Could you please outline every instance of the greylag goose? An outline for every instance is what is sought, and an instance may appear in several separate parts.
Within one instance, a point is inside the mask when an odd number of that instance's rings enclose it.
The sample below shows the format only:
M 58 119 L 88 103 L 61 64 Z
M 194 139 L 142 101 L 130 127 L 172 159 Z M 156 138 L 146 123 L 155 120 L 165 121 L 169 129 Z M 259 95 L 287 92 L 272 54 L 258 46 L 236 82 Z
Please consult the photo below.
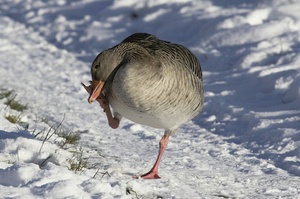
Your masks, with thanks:
M 181 125 L 194 118 L 202 109 L 204 101 L 202 73 L 200 64 L 195 56 L 184 46 L 157 39 L 155 36 L 145 33 L 136 33 L 124 39 L 120 44 L 119 44 L 100 53 L 93 62 L 91 69 L 91 74 L 92 78 L 91 85 L 87 86 L 82 83 L 82 85 L 90 95 L 88 100 L 91 104 L 94 100 L 98 101 L 106 114 L 110 127 L 117 128 L 123 116 L 128 119 L 140 124 L 147 125 L 151 127 L 164 129 L 165 132 L 159 143 L 159 153 L 156 161 L 152 169 L 147 173 L 135 178 L 154 179 L 159 178 L 158 171 L 159 164 L 169 139 Z M 110 105 L 113 111 L 111 113 Z

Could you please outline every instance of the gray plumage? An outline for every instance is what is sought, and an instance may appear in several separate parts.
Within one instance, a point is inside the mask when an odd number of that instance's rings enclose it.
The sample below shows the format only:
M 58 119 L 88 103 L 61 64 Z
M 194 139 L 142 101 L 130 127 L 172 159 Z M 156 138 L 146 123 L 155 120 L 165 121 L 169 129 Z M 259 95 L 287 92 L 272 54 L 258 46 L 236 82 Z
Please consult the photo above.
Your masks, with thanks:
M 200 64 L 197 59 L 188 49 L 183 46 L 158 39 L 152 35 L 144 33 L 136 33 L 126 38 L 118 45 L 104 51 L 97 56 L 93 63 L 91 71 L 93 80 L 100 80 L 105 82 L 103 93 L 107 99 L 114 111 L 114 116 L 119 119 L 123 116 L 135 122 L 158 128 L 162 128 L 166 130 L 166 134 L 172 134 L 179 126 L 195 117 L 202 110 L 204 99 L 202 74 Z

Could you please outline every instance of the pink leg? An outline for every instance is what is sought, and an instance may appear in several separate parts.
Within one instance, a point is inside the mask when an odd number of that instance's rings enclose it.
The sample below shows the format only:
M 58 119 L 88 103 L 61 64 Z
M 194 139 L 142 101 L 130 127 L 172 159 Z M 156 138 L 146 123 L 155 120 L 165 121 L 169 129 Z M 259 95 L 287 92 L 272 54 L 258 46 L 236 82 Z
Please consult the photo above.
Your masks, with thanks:
M 99 103 L 101 107 L 104 111 L 106 114 L 108 121 L 110 127 L 114 129 L 118 128 L 120 120 L 117 118 L 113 117 L 109 106 L 109 103 L 104 95 L 101 93 L 97 99 L 96 99 Z M 92 93 L 92 89 L 91 86 L 86 86 L 85 84 L 81 83 L 82 85 L 90 95 Z
M 167 146 L 170 134 L 165 134 L 162 138 L 159 143 L 159 153 L 156 161 L 152 169 L 147 173 L 143 175 L 139 176 L 134 176 L 134 178 L 138 178 L 140 177 L 144 179 L 158 179 L 161 177 L 158 174 L 158 170 L 159 164 L 161 160 L 163 154 Z
M 98 101 L 100 105 L 103 109 L 106 114 L 108 121 L 110 127 L 114 129 L 118 128 L 119 126 L 120 120 L 117 118 L 112 116 L 111 109 L 110 111 L 109 103 L 103 94 L 101 94 L 97 100 Z

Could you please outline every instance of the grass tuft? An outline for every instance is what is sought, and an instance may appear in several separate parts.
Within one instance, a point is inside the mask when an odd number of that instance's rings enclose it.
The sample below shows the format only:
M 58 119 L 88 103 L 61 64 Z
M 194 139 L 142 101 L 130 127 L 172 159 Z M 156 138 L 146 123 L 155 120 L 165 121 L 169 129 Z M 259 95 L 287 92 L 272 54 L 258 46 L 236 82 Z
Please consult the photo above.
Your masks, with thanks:
M 80 135 L 77 133 L 71 133 L 67 134 L 62 134 L 59 136 L 65 139 L 62 142 L 60 147 L 63 148 L 67 145 L 76 145 L 77 143 L 80 139 Z
M 21 119 L 20 116 L 10 115 L 4 117 L 10 122 L 14 124 L 16 124 L 20 123 Z
M 50 140 L 55 143 L 58 147 L 64 150 L 66 150 L 72 153 L 72 157 L 68 160 L 69 165 L 66 167 L 70 170 L 75 172 L 76 173 L 80 171 L 82 171 L 89 168 L 89 164 L 87 158 L 84 158 L 84 151 L 82 147 L 78 148 L 78 142 L 80 139 L 80 131 L 72 132 L 67 133 L 62 124 L 63 124 L 65 117 L 64 115 L 64 118 L 59 122 L 53 125 L 54 124 L 51 125 L 49 121 L 43 118 L 43 122 L 50 126 L 48 130 L 45 129 L 41 131 L 37 132 L 36 133 L 36 129 L 33 130 L 32 135 L 37 138 L 43 141 L 42 142 L 39 152 L 40 153 L 42 152 L 45 142 Z M 41 168 L 50 160 L 52 156 L 50 156 L 44 160 L 40 165 L 40 169 Z
M 73 158 L 69 160 L 70 166 L 69 165 L 68 169 L 75 172 L 76 174 L 78 171 L 82 171 L 86 168 L 89 168 L 89 164 L 87 160 L 83 158 L 83 151 L 82 147 L 80 147 L 79 152 L 74 152 L 74 158 Z
M 12 95 L 10 94 L 6 97 L 7 99 L 7 101 L 3 104 L 5 104 L 11 108 L 13 110 L 20 111 L 18 112 L 23 112 L 27 109 L 27 105 L 24 105 L 17 101 L 15 99 L 17 95 L 12 96 L 14 97 L 9 97 Z
M 12 101 L 8 104 L 6 105 L 9 105 L 11 109 L 21 112 L 25 111 L 27 109 L 27 105 L 24 105 L 20 103 L 17 101 L 14 100 Z
M 6 98 L 8 98 L 12 93 L 12 91 L 8 91 L 4 89 L 0 89 L 0 100 Z
M 21 113 L 18 116 L 14 115 L 9 115 L 5 116 L 5 120 L 6 119 L 10 122 L 14 124 L 18 124 L 22 126 L 25 124 L 20 120 L 22 119 L 21 116 L 23 112 L 27 109 L 27 105 L 24 105 L 17 101 L 15 99 L 17 95 L 11 96 L 13 95 L 13 91 L 9 91 L 5 89 L 1 88 L 0 89 L 0 100 L 5 99 L 6 99 L 6 102 L 3 103 L 7 105 L 11 110 L 14 110 Z

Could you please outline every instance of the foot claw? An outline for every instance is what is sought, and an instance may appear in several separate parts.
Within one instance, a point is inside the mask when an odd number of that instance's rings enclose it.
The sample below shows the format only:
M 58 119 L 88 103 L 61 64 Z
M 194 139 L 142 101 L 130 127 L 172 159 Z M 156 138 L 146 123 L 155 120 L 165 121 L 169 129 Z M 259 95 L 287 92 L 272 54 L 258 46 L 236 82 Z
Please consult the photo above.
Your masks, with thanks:
M 90 95 L 92 92 L 91 84 L 90 86 L 87 86 L 83 83 L 80 84 L 86 89 L 86 90 Z
M 105 113 L 106 111 L 106 109 L 109 108 L 109 103 L 105 96 L 101 93 L 96 100 L 97 102 L 98 100 L 98 102 L 103 110 L 104 110 Z M 87 86 L 83 83 L 81 83 L 81 84 L 90 95 L 91 95 L 92 91 L 92 89 L 91 85 Z

